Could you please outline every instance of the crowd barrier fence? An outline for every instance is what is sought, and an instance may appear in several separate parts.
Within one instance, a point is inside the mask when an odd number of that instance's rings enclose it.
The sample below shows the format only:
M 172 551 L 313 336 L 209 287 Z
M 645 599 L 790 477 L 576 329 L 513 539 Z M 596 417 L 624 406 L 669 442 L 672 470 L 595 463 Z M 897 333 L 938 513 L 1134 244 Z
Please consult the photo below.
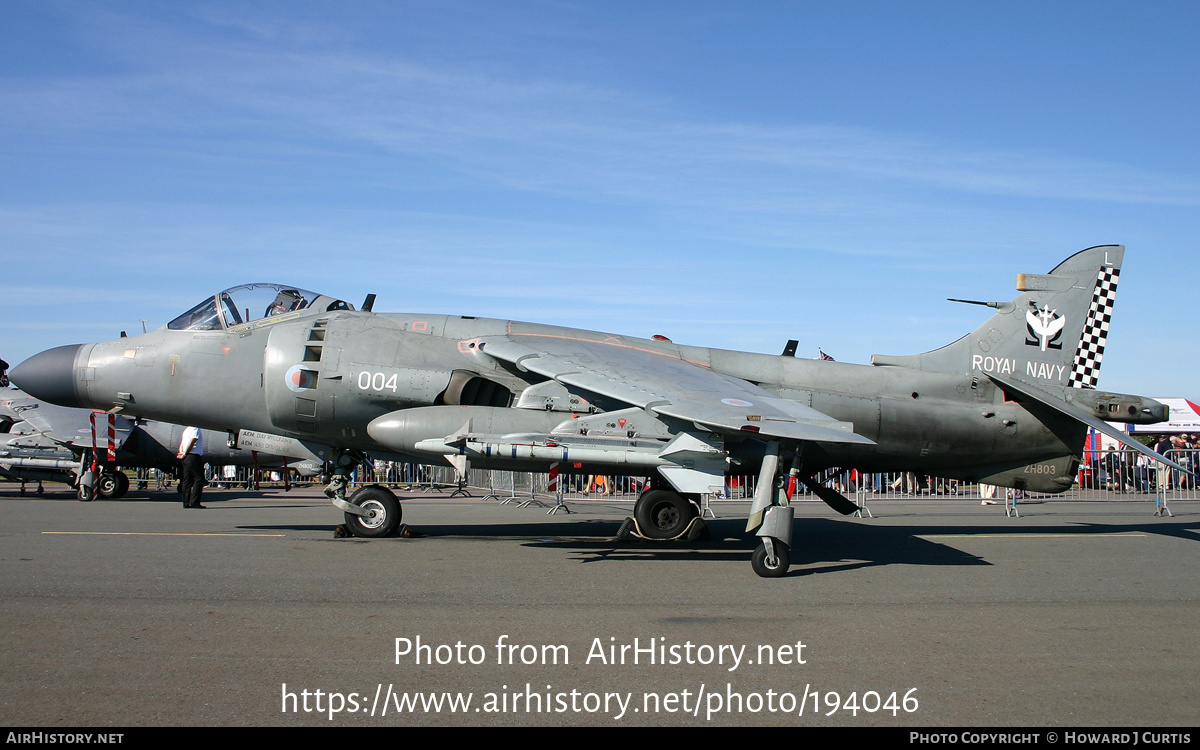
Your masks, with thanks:
M 919 475 L 910 472 L 864 473 L 853 470 L 830 471 L 818 476 L 817 480 L 851 498 L 886 499 L 937 498 L 986 499 L 1127 500 L 1162 493 L 1167 500 L 1192 500 L 1200 498 L 1195 478 L 1154 461 L 1134 450 L 1085 451 L 1071 490 L 1055 494 L 1022 492 L 969 482 Z M 461 484 L 453 467 L 386 461 L 367 461 L 352 476 L 351 487 L 374 483 L 411 491 L 463 491 L 471 496 L 505 500 L 554 500 L 554 494 L 547 491 L 548 474 L 497 470 L 469 469 Z M 633 503 L 643 489 L 643 477 L 561 472 L 558 486 L 564 500 L 576 502 L 591 499 Z M 705 499 L 710 502 L 747 501 L 753 497 L 757 475 L 727 476 L 722 489 Z M 246 487 L 253 471 L 247 467 L 210 467 L 210 486 Z M 1200 450 L 1171 450 L 1167 457 L 1188 468 L 1200 466 Z M 261 469 L 263 483 L 281 482 L 280 468 Z M 800 483 L 792 499 L 801 501 L 818 499 Z M 292 477 L 291 484 L 324 483 L 325 477 Z

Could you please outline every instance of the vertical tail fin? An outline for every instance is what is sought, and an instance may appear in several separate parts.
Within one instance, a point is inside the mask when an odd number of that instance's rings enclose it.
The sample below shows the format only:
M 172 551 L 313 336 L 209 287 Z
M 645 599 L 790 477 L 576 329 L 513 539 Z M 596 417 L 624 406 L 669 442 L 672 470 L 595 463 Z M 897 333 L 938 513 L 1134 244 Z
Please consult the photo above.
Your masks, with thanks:
M 1072 387 L 1095 388 L 1110 326 L 1124 248 L 1117 245 L 1115 253 L 1106 255 L 1096 277 L 1091 300 L 1076 350 L 1070 376 L 1067 384 Z M 1110 265 L 1109 260 L 1115 255 L 1115 263 Z
M 942 348 L 922 354 L 907 356 L 874 355 L 871 363 L 881 366 L 901 366 L 930 371 L 967 374 L 979 373 L 1011 376 L 1036 382 L 1082 388 L 1095 388 L 1110 326 L 1124 249 L 1123 245 L 1091 247 L 1073 255 L 1046 274 L 1018 274 L 1016 287 L 1022 294 L 1008 303 L 981 303 L 997 309 L 996 314 L 970 334 Z

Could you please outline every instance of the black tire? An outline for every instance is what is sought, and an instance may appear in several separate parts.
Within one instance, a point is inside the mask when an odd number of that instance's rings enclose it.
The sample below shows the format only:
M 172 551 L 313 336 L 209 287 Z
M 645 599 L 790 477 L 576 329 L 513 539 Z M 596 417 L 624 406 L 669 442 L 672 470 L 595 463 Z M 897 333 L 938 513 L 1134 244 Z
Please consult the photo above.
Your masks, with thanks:
M 782 577 L 788 572 L 790 565 L 790 551 L 786 545 L 777 540 L 773 543 L 776 554 L 776 560 L 774 566 L 769 563 L 765 544 L 760 544 L 753 552 L 751 563 L 754 572 L 761 577 Z
M 675 492 L 663 490 L 653 490 L 642 493 L 635 506 L 635 516 L 642 533 L 650 539 L 673 539 L 681 535 L 698 512 L 694 505 Z
M 94 487 L 86 485 L 81 482 L 77 487 L 77 497 L 82 502 L 89 502 L 95 499 Z
M 95 481 L 94 490 L 96 495 L 103 498 L 110 498 L 114 497 L 118 486 L 118 481 L 114 473 L 109 471 L 103 471 L 97 477 Z
M 127 474 L 122 471 L 117 471 L 115 474 L 117 481 L 117 488 L 113 498 L 121 498 L 127 493 L 130 487 L 130 480 Z
M 393 535 L 401 522 L 402 512 L 400 504 L 395 495 L 385 488 L 375 485 L 360 488 L 347 501 L 373 512 L 373 516 L 365 517 L 349 512 L 344 513 L 346 525 L 354 536 L 366 538 L 379 538 Z

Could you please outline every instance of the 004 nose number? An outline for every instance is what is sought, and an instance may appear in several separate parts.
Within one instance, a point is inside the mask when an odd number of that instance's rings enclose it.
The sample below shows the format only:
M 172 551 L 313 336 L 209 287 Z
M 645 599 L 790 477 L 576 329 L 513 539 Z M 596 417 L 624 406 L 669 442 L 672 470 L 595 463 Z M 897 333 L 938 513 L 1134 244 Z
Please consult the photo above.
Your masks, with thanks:
M 360 390 L 370 390 L 380 392 L 380 391 L 389 390 L 393 393 L 397 391 L 398 375 L 397 373 L 388 374 L 380 372 L 361 371 L 357 378 L 357 385 Z

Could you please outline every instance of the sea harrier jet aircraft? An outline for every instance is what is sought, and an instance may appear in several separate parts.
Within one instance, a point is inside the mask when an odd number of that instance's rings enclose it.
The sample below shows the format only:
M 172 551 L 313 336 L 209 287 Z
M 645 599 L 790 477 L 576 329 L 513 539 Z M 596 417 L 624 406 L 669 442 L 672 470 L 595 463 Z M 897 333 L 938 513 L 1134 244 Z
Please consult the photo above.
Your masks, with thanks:
M 470 316 L 372 312 L 374 294 L 358 310 L 340 299 L 282 284 L 249 284 L 213 294 L 157 331 L 107 342 L 59 347 L 36 355 L 13 370 L 10 377 L 31 394 L 57 404 L 104 409 L 229 432 L 235 441 L 245 431 L 267 432 L 330 448 L 336 472 L 327 491 L 354 534 L 367 537 L 390 535 L 400 522 L 400 504 L 388 489 L 371 485 L 346 498 L 346 476 L 366 454 L 524 471 L 547 471 L 555 462 L 571 472 L 640 475 L 650 479 L 635 505 L 634 533 L 661 540 L 694 534 L 701 495 L 723 487 L 726 474 L 759 472 L 748 525 L 762 541 L 751 558 L 758 574 L 777 577 L 789 569 L 793 514 L 775 479 L 782 470 L 795 477 L 841 513 L 858 507 L 814 478 L 834 466 L 872 472 L 907 471 L 1047 493 L 1063 492 L 1072 485 L 1089 426 L 1162 461 L 1166 460 L 1112 428 L 1106 420 L 1148 425 L 1166 419 L 1166 407 L 1148 398 L 1095 391 L 1124 251 L 1123 246 L 1098 246 L 1076 253 L 1046 274 L 1018 274 L 1016 300 L 980 303 L 995 313 L 973 332 L 936 351 L 907 356 L 874 356 L 869 366 L 822 360 L 760 354 L 675 344 L 669 341 Z

